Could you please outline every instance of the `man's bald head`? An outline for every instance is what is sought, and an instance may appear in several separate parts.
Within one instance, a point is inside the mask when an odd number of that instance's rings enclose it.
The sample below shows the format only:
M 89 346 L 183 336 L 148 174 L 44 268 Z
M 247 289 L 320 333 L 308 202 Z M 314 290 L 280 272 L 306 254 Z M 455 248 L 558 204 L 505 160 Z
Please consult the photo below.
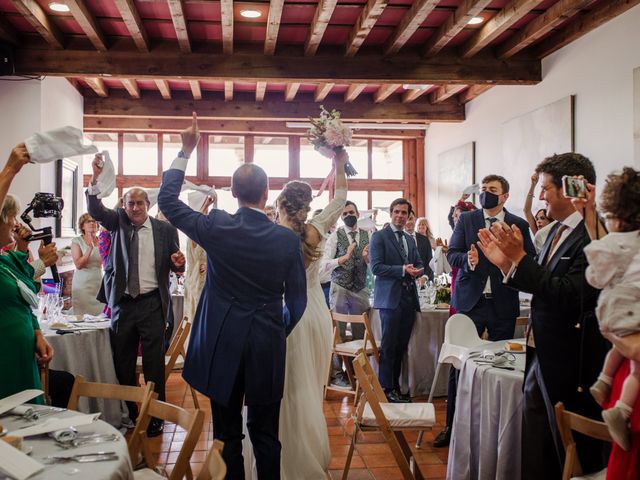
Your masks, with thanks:
M 237 198 L 240 204 L 257 205 L 263 209 L 268 196 L 268 178 L 264 170 L 255 164 L 244 164 L 235 171 L 232 178 L 232 195 Z

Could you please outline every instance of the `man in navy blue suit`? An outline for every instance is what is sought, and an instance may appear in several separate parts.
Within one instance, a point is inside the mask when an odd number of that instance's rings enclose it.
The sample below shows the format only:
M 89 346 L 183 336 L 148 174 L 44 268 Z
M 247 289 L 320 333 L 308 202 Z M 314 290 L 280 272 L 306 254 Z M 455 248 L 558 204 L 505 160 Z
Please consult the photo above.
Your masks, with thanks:
M 225 442 L 223 457 L 227 466 L 229 480 L 244 479 L 242 448 L 243 428 L 242 407 L 248 405 L 247 427 L 253 446 L 258 474 L 261 480 L 275 480 L 280 478 L 280 443 L 278 439 L 279 414 L 284 385 L 286 338 L 301 317 L 306 307 L 306 278 L 299 237 L 293 232 L 270 221 L 263 212 L 268 194 L 268 178 L 262 169 L 252 164 L 246 164 L 238 168 L 232 177 L 232 195 L 237 198 L 240 207 L 234 215 L 215 208 L 207 215 L 195 211 L 178 199 L 188 158 L 199 141 L 195 113 L 193 125 L 182 133 L 182 149 L 164 176 L 158 199 L 159 208 L 171 223 L 204 248 L 207 254 L 207 278 L 196 312 L 183 375 L 189 384 L 210 398 L 212 409 L 214 437 Z M 283 311 L 283 294 L 287 309 Z
M 391 224 L 373 235 L 370 242 L 370 263 L 372 271 L 376 278 L 374 293 L 374 308 L 379 309 L 382 329 L 382 340 L 380 352 L 379 380 L 390 402 L 409 402 L 408 395 L 403 395 L 400 391 L 399 379 L 403 357 L 407 349 L 416 316 L 420 309 L 415 279 L 423 273 L 424 269 L 415 243 L 409 235 L 403 231 L 408 218 L 412 210 L 411 204 L 404 197 L 393 201 L 390 207 Z

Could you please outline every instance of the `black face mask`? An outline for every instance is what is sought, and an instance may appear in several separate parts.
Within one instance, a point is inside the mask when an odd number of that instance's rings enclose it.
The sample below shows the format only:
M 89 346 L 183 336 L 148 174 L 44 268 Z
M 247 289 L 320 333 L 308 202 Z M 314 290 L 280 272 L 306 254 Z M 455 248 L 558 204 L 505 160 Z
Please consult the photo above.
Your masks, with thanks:
M 343 221 L 344 223 L 347 227 L 352 228 L 356 225 L 357 221 L 357 217 L 354 215 L 349 215 L 345 217 L 344 216 Z
M 491 209 L 497 207 L 499 203 L 499 196 L 491 192 L 484 191 L 479 194 L 479 199 L 481 206 L 485 209 Z

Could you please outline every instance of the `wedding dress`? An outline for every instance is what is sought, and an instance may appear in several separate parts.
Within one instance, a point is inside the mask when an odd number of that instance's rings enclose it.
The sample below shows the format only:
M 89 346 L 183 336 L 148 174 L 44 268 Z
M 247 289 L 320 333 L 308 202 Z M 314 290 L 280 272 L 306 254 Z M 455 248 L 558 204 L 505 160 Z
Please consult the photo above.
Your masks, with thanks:
M 320 258 L 306 268 L 307 291 L 307 307 L 302 317 L 287 339 L 284 394 L 281 404 L 279 430 L 279 438 L 282 444 L 281 461 L 281 480 L 325 480 L 331 457 L 327 426 L 323 409 L 323 388 L 327 379 L 332 343 L 332 325 L 330 313 L 319 280 Z M 317 249 L 322 252 L 330 228 L 336 223 L 344 208 L 347 193 L 346 189 L 337 189 L 333 199 L 322 212 L 314 217 L 309 223 L 315 227 L 323 238 Z M 245 438 L 243 445 L 246 479 L 258 480 L 252 449 L 245 427 Z

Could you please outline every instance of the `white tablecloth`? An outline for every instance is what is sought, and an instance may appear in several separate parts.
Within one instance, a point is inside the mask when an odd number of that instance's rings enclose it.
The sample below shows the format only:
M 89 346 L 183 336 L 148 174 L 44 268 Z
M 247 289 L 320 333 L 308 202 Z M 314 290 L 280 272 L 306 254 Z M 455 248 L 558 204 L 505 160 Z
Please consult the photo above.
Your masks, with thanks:
M 50 369 L 67 371 L 75 375 L 81 375 L 88 381 L 115 384 L 119 383 L 116 376 L 111 349 L 108 322 L 100 324 L 102 328 L 61 335 L 57 334 L 53 331 L 44 329 L 44 335 L 54 350 L 54 356 L 50 365 Z M 79 410 L 86 413 L 102 412 L 102 419 L 116 427 L 121 426 L 122 414 L 127 412 L 120 401 L 113 400 L 93 399 L 81 397 L 79 403 Z
M 91 424 L 75 427 L 80 434 L 86 433 L 117 434 L 122 438 L 118 441 L 83 446 L 67 450 L 60 447 L 47 435 L 28 437 L 23 440 L 23 446 L 32 448 L 31 457 L 43 463 L 43 458 L 49 456 L 66 456 L 101 452 L 115 452 L 118 456 L 117 461 L 111 461 L 88 463 L 83 464 L 75 462 L 62 464 L 45 465 L 45 470 L 28 480 L 55 480 L 59 479 L 98 480 L 124 480 L 133 479 L 133 471 L 128 453 L 126 441 L 118 431 L 105 422 L 99 420 Z M 2 418 L 2 423 L 5 428 L 10 431 L 27 426 L 29 424 L 15 416 L 7 415 Z M 71 412 L 66 411 L 54 414 L 58 416 L 71 415 Z M 39 405 L 34 408 L 47 408 Z M 51 418 L 53 414 L 42 418 Z
M 516 359 L 515 370 L 511 371 L 481 366 L 469 359 L 465 362 L 459 377 L 455 416 L 449 452 L 447 475 L 448 480 L 476 479 L 497 480 L 520 480 L 521 455 L 522 402 L 523 398 L 522 388 L 524 375 L 525 353 L 515 354 Z M 505 342 L 501 341 L 485 345 L 482 349 L 499 350 L 504 348 Z

